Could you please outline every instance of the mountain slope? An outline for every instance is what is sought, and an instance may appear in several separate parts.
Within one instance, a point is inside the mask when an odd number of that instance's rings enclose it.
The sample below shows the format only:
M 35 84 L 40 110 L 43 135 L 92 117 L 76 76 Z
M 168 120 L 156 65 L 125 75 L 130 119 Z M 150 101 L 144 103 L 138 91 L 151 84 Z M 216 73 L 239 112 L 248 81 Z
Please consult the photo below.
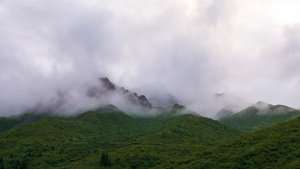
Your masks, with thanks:
M 120 110 L 116 107 L 112 105 L 108 105 L 108 106 L 101 107 L 95 110 L 86 112 L 72 119 L 71 121 L 81 122 L 84 125 L 90 127 L 94 129 L 97 128 L 101 129 L 102 132 L 110 132 L 119 130 L 124 129 L 135 126 L 136 124 L 135 120 L 122 111 Z
M 112 160 L 113 166 L 115 168 L 149 168 L 154 167 L 166 161 L 173 159 L 179 159 L 189 155 L 192 152 L 196 150 L 201 150 L 212 145 L 215 145 L 230 138 L 235 137 L 241 134 L 240 132 L 224 125 L 216 121 L 196 115 L 193 115 L 194 113 L 187 110 L 182 106 L 175 104 L 174 106 L 163 109 L 163 113 L 155 117 L 141 118 L 142 117 L 136 118 L 138 125 L 137 129 L 144 132 L 144 134 L 137 137 L 134 136 L 131 143 L 121 148 L 109 150 L 109 154 Z M 95 167 L 95 164 L 99 155 L 92 154 L 86 159 L 72 163 L 70 166 L 74 166 L 91 168 Z M 182 112 L 189 113 L 184 115 L 183 116 Z M 106 149 L 101 151 L 107 151 Z
M 220 119 L 219 121 L 225 124 L 237 129 L 241 131 L 247 132 L 255 130 L 269 126 L 280 122 L 296 118 L 296 117 L 300 117 L 300 110 L 294 109 L 286 106 L 280 105 L 272 105 L 261 102 L 258 102 L 258 103 L 243 110 L 231 116 L 227 116 Z
M 150 135 L 144 137 L 139 139 L 139 141 L 144 143 L 148 142 L 150 144 L 158 144 L 171 142 L 174 143 L 188 142 L 190 144 L 194 144 L 213 145 L 217 143 L 222 140 L 234 137 L 242 133 L 230 127 L 225 126 L 214 120 L 207 118 L 199 116 L 191 115 L 192 114 L 187 114 L 181 116 L 168 125 L 160 131 Z M 173 140 L 164 139 L 166 138 L 170 138 Z
M 114 168 L 124 168 L 128 167 L 135 168 L 151 168 L 170 161 L 184 158 L 194 152 L 199 150 L 203 150 L 207 147 L 223 142 L 233 137 L 240 135 L 240 132 L 236 130 L 221 124 L 219 122 L 206 118 L 189 114 L 180 116 L 161 130 L 157 132 L 137 138 L 132 145 L 124 147 L 110 153 L 110 155 L 114 163 Z
M 19 125 L 20 124 L 30 115 L 28 114 L 24 114 L 20 115 L 13 116 L 7 117 L 0 117 L 0 133 L 8 130 Z
M 54 168 L 67 165 L 72 162 L 83 158 L 88 155 L 99 151 L 98 149 L 109 147 L 118 147 L 128 144 L 129 140 L 123 141 L 118 133 L 132 124 L 132 118 L 121 111 L 117 109 L 113 109 L 109 106 L 97 110 L 88 112 L 69 120 L 53 119 L 43 119 L 18 127 L 12 129 L 6 132 L 0 134 L 0 157 L 3 157 L 5 168 L 15 168 L 20 165 L 20 161 L 27 161 L 31 168 Z
M 56 114 L 46 113 L 40 113 L 40 114 L 33 112 L 29 112 L 20 115 L 16 115 L 8 117 L 0 117 L 0 133 L 3 132 L 7 131 L 15 127 L 21 126 L 32 122 L 37 121 L 44 119 L 68 119 L 69 117 Z
M 99 168 L 101 153 L 108 152 L 115 168 L 128 168 L 140 165 L 144 163 L 146 168 L 154 165 L 158 165 L 163 161 L 168 160 L 172 152 L 176 154 L 173 156 L 177 158 L 185 156 L 190 152 L 202 147 L 216 144 L 223 140 L 240 134 L 241 133 L 216 121 L 199 116 L 189 114 L 185 115 L 179 113 L 183 111 L 187 112 L 183 106 L 177 105 L 167 108 L 163 108 L 161 113 L 157 116 L 153 117 L 133 117 L 129 116 L 112 105 L 84 113 L 72 119 L 44 119 L 21 126 L 0 134 L 0 157 L 3 157 L 3 166 L 6 168 L 12 168 L 21 167 L 21 164 L 25 163 L 32 168 Z M 141 152 L 138 159 L 131 155 L 134 151 Z M 162 158 L 159 160 L 154 160 L 158 157 Z M 161 150 L 162 154 L 156 151 Z
M 227 143 L 218 145 L 196 153 L 189 157 L 178 161 L 173 164 L 170 163 L 159 166 L 156 168 L 218 168 L 222 169 L 227 168 L 294 168 L 300 168 L 300 146 L 299 142 L 300 138 L 300 118 L 287 121 L 262 129 L 250 133 L 244 134 L 232 140 Z M 161 167 L 163 166 L 169 166 L 167 167 Z

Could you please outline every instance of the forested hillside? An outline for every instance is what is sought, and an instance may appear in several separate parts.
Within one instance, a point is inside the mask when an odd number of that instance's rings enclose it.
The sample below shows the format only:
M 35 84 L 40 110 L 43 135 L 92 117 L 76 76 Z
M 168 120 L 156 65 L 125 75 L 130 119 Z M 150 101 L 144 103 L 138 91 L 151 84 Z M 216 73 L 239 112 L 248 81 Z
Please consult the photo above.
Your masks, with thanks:
M 108 166 L 114 166 L 114 168 L 150 168 L 175 159 L 179 159 L 189 155 L 196 150 L 201 150 L 209 146 L 217 145 L 223 141 L 242 134 L 241 132 L 226 126 L 216 121 L 197 115 L 190 111 L 188 112 L 183 106 L 177 105 L 170 107 L 160 109 L 161 113 L 159 115 L 151 117 L 133 117 L 129 116 L 114 106 L 110 105 L 92 111 L 86 112 L 76 117 L 67 119 L 51 118 L 44 118 L 12 129 L 6 132 L 0 133 L 0 157 L 2 157 L 1 164 L 4 168 L 92 168 L 96 168 Z M 187 114 L 181 114 L 182 110 Z
M 226 116 L 220 119 L 219 121 L 225 124 L 244 132 L 254 131 L 255 130 L 270 126 L 283 121 L 294 119 L 298 117 L 300 117 L 300 110 L 295 109 L 282 105 L 273 105 L 262 102 L 258 102 L 258 103 L 230 116 Z

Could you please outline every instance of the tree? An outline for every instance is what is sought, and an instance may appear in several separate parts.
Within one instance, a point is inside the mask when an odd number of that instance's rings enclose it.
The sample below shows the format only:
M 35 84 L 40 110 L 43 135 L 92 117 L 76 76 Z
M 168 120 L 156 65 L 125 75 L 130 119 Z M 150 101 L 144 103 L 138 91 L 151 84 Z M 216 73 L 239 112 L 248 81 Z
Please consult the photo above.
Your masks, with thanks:
M 21 164 L 20 169 L 26 169 L 27 167 L 27 160 L 25 159 L 24 158 Z
M 101 166 L 110 167 L 112 166 L 111 159 L 110 159 L 108 154 L 106 153 L 102 153 L 101 158 L 100 164 Z

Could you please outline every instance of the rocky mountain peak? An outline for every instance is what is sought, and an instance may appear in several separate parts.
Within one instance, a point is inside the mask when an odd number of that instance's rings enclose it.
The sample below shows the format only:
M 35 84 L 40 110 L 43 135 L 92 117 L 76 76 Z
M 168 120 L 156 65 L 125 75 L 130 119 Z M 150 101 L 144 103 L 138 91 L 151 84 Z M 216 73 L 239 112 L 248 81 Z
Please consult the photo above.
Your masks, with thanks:
M 106 90 L 113 91 L 117 90 L 116 89 L 115 85 L 106 77 L 102 77 L 98 79 L 100 80 L 100 81 Z
M 142 108 L 145 109 L 150 110 L 152 107 L 152 105 L 148 100 L 145 95 L 139 95 L 135 92 L 132 92 L 127 89 L 126 89 L 123 87 L 119 87 L 113 83 L 106 77 L 100 77 L 99 80 L 106 91 L 104 92 L 102 90 L 96 88 L 100 88 L 100 86 L 96 87 L 93 87 L 91 91 L 91 88 L 90 90 L 92 94 L 88 94 L 91 96 L 101 96 L 101 94 L 102 93 L 106 93 L 107 94 L 114 92 L 113 93 L 124 97 L 129 103 Z M 100 92 L 98 91 L 102 91 L 100 94 Z

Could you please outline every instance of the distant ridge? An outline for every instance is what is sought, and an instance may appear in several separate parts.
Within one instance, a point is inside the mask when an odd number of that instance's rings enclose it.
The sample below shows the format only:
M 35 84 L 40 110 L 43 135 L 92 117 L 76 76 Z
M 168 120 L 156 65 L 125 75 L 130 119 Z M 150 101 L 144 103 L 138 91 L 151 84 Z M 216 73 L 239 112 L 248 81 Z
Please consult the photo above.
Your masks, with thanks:
M 232 109 L 233 108 L 227 107 L 225 107 L 218 112 L 217 113 L 216 115 L 217 119 L 218 119 L 231 116 L 235 113 Z
M 237 113 L 230 116 L 225 116 L 219 120 L 221 122 L 225 124 L 235 128 L 242 131 L 247 132 L 255 130 L 269 126 L 280 122 L 296 118 L 296 117 L 300 117 L 300 110 L 299 110 L 282 105 L 273 105 L 260 101 L 255 104 Z

